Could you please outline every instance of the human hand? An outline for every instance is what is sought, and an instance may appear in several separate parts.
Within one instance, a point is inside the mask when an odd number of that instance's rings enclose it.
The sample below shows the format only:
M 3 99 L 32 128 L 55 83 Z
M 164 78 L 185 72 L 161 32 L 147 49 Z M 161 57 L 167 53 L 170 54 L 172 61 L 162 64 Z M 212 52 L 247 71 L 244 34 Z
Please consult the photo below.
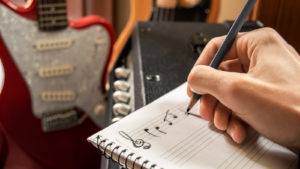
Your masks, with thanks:
M 277 32 L 270 28 L 263 28 L 246 33 L 240 33 L 217 70 L 207 66 L 210 62 L 226 37 L 220 37 L 212 39 L 207 45 L 196 62 L 188 77 L 188 95 L 192 96 L 192 91 L 199 94 L 202 94 L 200 106 L 200 114 L 203 119 L 212 121 L 216 127 L 221 130 L 225 130 L 232 138 L 236 143 L 242 143 L 246 136 L 245 122 L 260 133 L 273 141 L 290 148 L 299 153 L 300 148 L 300 57 L 296 50 L 287 43 Z

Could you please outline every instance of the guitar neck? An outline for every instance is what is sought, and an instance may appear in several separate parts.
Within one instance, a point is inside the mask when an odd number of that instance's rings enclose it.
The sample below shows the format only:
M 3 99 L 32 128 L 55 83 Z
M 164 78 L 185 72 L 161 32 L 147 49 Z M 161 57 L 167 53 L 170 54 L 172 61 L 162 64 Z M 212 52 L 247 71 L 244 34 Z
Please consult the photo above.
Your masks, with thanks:
M 38 24 L 39 30 L 44 31 L 54 31 L 63 29 L 67 27 L 68 26 L 66 2 L 66 0 L 37 0 L 37 8 L 38 20 Z

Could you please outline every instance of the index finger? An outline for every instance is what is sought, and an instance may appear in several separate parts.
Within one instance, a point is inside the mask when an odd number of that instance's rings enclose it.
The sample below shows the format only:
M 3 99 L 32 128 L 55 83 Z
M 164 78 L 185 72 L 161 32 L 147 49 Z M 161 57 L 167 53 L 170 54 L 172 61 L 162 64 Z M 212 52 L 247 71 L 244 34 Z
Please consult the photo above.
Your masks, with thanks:
M 210 40 L 199 57 L 195 63 L 195 65 L 209 65 L 211 61 L 222 44 L 226 37 L 225 35 L 223 36 L 217 37 Z M 236 44 L 236 40 L 235 39 L 232 46 L 225 56 L 223 60 L 228 60 L 237 58 Z M 242 35 L 244 33 L 239 33 L 236 39 Z

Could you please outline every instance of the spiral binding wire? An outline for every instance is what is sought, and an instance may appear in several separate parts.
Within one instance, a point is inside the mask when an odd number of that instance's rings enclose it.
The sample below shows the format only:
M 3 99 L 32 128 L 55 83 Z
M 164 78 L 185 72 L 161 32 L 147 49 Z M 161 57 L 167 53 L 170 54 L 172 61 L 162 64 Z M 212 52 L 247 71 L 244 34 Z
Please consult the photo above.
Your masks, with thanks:
M 110 154 L 107 152 L 108 148 L 114 146 L 112 145 L 117 143 L 111 142 L 110 142 L 105 145 L 105 141 L 106 142 L 109 140 L 107 139 L 101 139 L 101 136 L 99 135 L 95 138 L 97 138 L 96 144 L 97 142 L 97 148 L 101 155 L 105 155 L 103 156 L 108 159 L 112 159 L 115 163 L 116 162 L 123 167 L 127 168 L 125 169 L 130 169 L 127 165 L 128 159 L 134 155 L 135 155 L 135 153 L 131 153 L 126 156 L 125 160 L 125 164 L 123 166 L 120 162 L 120 159 L 122 154 L 128 151 L 127 149 L 123 149 L 118 155 L 116 160 L 112 158 L 115 151 L 117 152 L 118 149 L 122 147 L 117 145 L 117 146 L 113 148 Z M 132 168 L 134 169 L 135 167 L 135 166 L 142 157 L 140 155 L 133 160 Z M 143 161 L 141 166 L 140 169 L 144 169 L 142 168 L 149 163 L 151 162 L 148 160 L 144 160 L 146 161 Z M 150 167 L 150 169 L 154 169 L 158 166 L 156 164 L 152 164 Z M 102 146 L 104 149 L 102 154 L 100 147 L 101 147 L 101 144 L 103 144 Z
M 128 158 L 134 155 L 134 153 L 131 153 L 126 157 L 125 162 L 125 167 L 128 168 L 127 166 L 127 162 Z

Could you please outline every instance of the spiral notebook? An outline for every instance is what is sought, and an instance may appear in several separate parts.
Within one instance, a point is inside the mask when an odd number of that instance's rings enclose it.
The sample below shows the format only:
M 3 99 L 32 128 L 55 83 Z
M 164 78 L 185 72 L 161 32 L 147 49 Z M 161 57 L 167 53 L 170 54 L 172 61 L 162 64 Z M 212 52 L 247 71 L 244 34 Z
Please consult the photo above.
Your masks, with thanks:
M 188 115 L 184 113 L 189 100 L 186 94 L 186 83 L 170 92 L 146 106 L 129 115 L 118 122 L 111 125 L 88 138 L 88 141 L 92 143 L 107 158 L 111 158 L 122 166 L 129 168 L 140 168 L 175 169 L 180 168 L 184 169 L 215 168 L 256 168 L 265 168 L 280 169 L 297 168 L 297 158 L 296 154 L 281 146 L 259 135 L 253 131 L 249 131 L 247 141 L 241 145 L 235 144 L 226 134 L 215 129 L 212 124 L 198 117 L 199 107 L 199 103 L 190 111 L 194 114 Z

